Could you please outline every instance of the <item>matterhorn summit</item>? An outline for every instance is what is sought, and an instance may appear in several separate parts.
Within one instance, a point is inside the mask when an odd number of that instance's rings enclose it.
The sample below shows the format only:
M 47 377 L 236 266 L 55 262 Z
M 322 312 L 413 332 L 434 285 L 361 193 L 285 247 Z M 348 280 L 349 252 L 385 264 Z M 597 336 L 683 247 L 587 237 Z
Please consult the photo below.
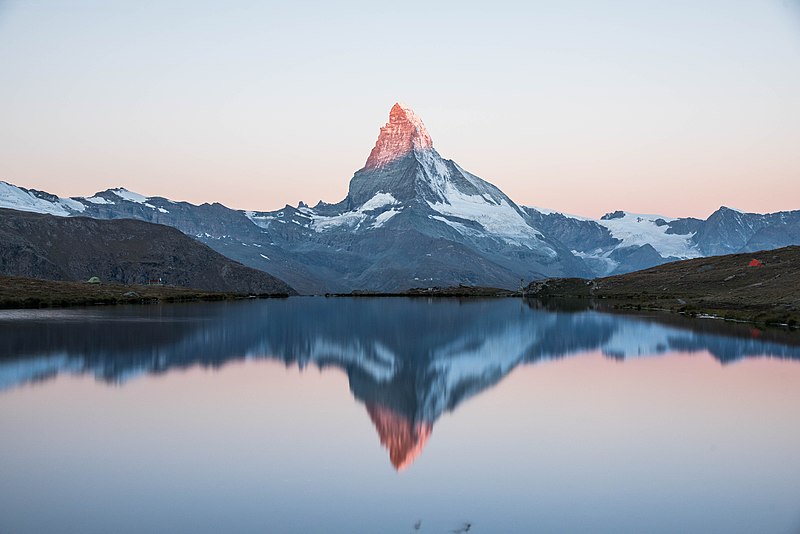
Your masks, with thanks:
M 370 154 L 364 167 L 355 173 L 350 183 L 348 196 L 345 201 L 350 209 L 357 209 L 381 194 L 390 194 L 399 204 L 425 206 L 445 217 L 453 216 L 488 223 L 496 230 L 501 226 L 515 235 L 534 237 L 538 234 L 524 221 L 525 214 L 498 188 L 469 173 L 450 160 L 444 159 L 433 147 L 433 141 L 422 120 L 406 105 L 396 103 L 390 110 L 388 123 L 381 128 L 375 145 Z
M 413 150 L 421 151 L 433 148 L 432 140 L 422 121 L 409 107 L 396 102 L 390 111 L 389 122 L 380 129 L 380 133 L 375 146 L 371 152 L 365 166 L 366 170 L 382 167 L 404 156 Z

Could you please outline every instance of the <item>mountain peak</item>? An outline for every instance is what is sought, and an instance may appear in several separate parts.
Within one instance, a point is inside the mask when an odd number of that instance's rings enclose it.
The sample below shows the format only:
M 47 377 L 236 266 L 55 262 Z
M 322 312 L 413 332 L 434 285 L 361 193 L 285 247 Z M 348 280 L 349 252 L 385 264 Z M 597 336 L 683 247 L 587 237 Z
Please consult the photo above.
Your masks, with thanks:
M 421 119 L 408 107 L 398 102 L 394 104 L 389 113 L 389 121 L 381 129 L 375 146 L 372 150 L 364 168 L 372 169 L 382 167 L 404 156 L 414 150 L 425 150 L 433 148 L 432 140 Z

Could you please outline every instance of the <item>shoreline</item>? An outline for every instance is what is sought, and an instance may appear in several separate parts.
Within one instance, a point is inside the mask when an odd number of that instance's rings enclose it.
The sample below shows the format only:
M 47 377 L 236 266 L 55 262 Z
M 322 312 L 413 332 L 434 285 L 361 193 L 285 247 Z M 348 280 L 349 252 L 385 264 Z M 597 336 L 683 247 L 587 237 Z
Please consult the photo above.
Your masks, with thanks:
M 260 298 L 288 298 L 289 294 L 252 294 L 209 291 L 172 286 L 152 286 L 106 283 L 91 284 L 87 282 L 55 281 L 7 276 L 0 276 L 0 309 L 46 309 L 88 306 L 140 305 L 164 303 L 197 302 L 206 302 Z
M 556 303 L 555 308 L 576 310 L 589 309 L 627 313 L 649 311 L 695 319 L 712 319 L 730 322 L 782 328 L 794 331 L 800 329 L 800 313 L 788 311 L 767 303 L 733 306 L 729 303 L 707 298 L 669 296 L 660 298 L 642 295 L 594 295 L 586 291 L 574 291 L 574 283 L 552 284 L 552 279 L 546 291 L 516 291 L 499 288 L 462 286 L 441 288 L 415 288 L 400 292 L 354 291 L 350 293 L 328 293 L 312 296 L 328 298 L 439 298 L 473 299 L 518 298 L 541 303 L 545 307 Z M 0 276 L 0 309 L 51 309 L 76 307 L 229 301 L 270 298 L 290 298 L 289 294 L 252 294 L 208 291 L 171 286 L 149 286 L 41 280 L 17 277 Z
M 554 293 L 543 294 L 529 291 L 515 291 L 496 288 L 467 287 L 449 288 L 414 289 L 404 292 L 385 293 L 358 291 L 350 293 L 326 293 L 325 298 L 451 298 L 465 299 L 488 298 L 519 298 L 546 303 L 570 304 L 569 308 L 588 309 L 596 309 L 600 311 L 636 312 L 650 311 L 696 319 L 711 319 L 796 330 L 800 328 L 800 312 L 787 311 L 780 307 L 757 303 L 743 308 L 732 306 L 725 302 L 711 299 L 682 298 L 671 296 L 662 300 L 673 300 L 679 304 L 671 307 L 660 305 L 654 300 L 622 295 L 608 296 L 586 294 Z

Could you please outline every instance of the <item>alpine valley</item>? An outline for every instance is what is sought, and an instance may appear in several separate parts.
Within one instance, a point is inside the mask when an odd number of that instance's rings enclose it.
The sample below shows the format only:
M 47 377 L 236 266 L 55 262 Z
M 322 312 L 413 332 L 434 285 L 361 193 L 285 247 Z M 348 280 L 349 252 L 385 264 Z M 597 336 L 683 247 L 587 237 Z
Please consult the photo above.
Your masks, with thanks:
M 517 204 L 498 188 L 439 155 L 422 121 L 406 105 L 395 104 L 365 164 L 350 180 L 348 195 L 340 203 L 290 206 L 274 211 L 242 211 L 216 203 L 199 205 L 140 195 L 122 188 L 109 189 L 88 197 L 61 198 L 48 193 L 0 182 L 0 207 L 61 217 L 85 217 L 97 219 L 136 219 L 174 227 L 227 257 L 273 275 L 305 295 L 358 290 L 393 292 L 416 287 L 475 285 L 517 289 L 523 282 L 550 277 L 593 277 L 626 273 L 681 259 L 771 249 L 800 243 L 800 210 L 767 214 L 744 213 L 723 206 L 705 220 L 615 211 L 595 220 Z

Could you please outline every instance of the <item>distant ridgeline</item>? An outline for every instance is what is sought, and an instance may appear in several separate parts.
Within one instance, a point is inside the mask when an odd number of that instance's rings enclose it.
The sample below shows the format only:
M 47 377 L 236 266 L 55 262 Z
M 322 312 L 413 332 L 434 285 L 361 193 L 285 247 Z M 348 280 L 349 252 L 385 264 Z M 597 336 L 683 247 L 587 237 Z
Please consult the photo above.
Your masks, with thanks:
M 473 285 L 518 289 L 523 282 L 550 277 L 594 277 L 625 273 L 681 259 L 776 248 L 800 243 L 800 211 L 763 214 L 743 213 L 723 206 L 706 220 L 615 212 L 594 220 L 516 204 L 498 188 L 439 155 L 422 121 L 406 106 L 395 104 L 366 162 L 351 178 L 347 197 L 335 204 L 320 202 L 312 208 L 304 203 L 269 212 L 233 210 L 217 203 L 197 205 L 141 195 L 121 188 L 105 190 L 90 197 L 61 198 L 47 193 L 0 182 L 0 207 L 70 217 L 78 216 L 102 219 L 132 218 L 174 227 L 233 260 L 276 276 L 302 293 L 348 292 L 353 290 L 400 291 L 414 287 Z

